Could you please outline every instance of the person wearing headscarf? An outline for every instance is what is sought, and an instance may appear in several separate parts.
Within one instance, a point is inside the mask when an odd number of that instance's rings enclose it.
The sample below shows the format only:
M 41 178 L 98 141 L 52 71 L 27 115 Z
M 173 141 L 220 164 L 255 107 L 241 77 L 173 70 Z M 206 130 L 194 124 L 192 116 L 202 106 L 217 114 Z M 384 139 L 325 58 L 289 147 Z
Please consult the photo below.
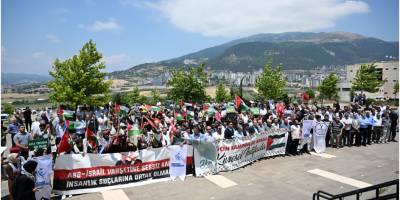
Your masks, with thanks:
M 7 175 L 8 181 L 8 187 L 10 196 L 9 197 L 10 200 L 14 200 L 12 193 L 14 182 L 16 178 L 21 172 L 21 162 L 19 159 L 19 154 L 17 153 L 12 153 L 8 155 L 7 159 L 9 162 L 4 166 L 3 166 L 5 171 Z
M 35 173 L 34 173 L 36 169 L 38 164 L 36 161 L 30 160 L 23 165 L 23 169 L 21 173 L 15 180 L 15 182 L 13 186 L 13 191 L 12 193 L 14 197 L 14 200 L 35 200 L 35 194 L 38 190 L 35 186 Z

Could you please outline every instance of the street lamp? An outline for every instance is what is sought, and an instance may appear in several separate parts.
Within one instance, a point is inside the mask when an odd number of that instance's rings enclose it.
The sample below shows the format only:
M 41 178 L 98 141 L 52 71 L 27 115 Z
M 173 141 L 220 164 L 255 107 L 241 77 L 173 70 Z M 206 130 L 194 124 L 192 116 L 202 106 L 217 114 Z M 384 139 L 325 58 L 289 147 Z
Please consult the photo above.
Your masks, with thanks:
M 240 96 L 243 97 L 242 90 L 242 85 L 243 81 L 246 76 L 243 76 L 240 81 L 240 87 L 239 85 L 240 89 Z

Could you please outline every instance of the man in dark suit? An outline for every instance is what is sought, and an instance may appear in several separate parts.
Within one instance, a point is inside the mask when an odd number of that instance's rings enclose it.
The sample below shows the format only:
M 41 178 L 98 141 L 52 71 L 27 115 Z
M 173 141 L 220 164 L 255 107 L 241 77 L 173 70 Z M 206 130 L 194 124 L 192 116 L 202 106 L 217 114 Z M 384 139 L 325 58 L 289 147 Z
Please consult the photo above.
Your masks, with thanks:
M 225 129 L 224 136 L 225 139 L 233 139 L 234 133 L 233 123 L 231 122 L 229 122 L 229 124 L 227 128 Z

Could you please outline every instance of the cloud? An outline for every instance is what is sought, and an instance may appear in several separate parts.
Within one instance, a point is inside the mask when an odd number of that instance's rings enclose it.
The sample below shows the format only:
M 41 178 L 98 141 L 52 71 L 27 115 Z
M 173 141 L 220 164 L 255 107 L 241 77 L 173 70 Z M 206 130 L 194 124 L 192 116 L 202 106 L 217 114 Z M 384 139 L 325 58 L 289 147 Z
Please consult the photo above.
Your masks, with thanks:
M 55 43 L 59 43 L 62 41 L 58 38 L 59 37 L 54 34 L 49 33 L 49 34 L 46 35 L 46 37 L 50 42 Z
M 51 55 L 50 57 L 47 53 L 43 52 L 33 52 L 31 56 L 34 60 L 46 63 L 51 63 L 52 61 Z
M 91 25 L 78 24 L 78 27 L 81 28 L 91 31 L 109 31 L 118 30 L 122 30 L 123 28 L 115 19 L 111 18 L 107 19 L 109 20 L 101 21 L 96 21 Z
M 149 7 L 153 7 L 154 4 L 155 3 L 147 0 L 119 0 L 119 3 L 124 6 L 132 6 L 138 8 Z
M 309 31 L 318 30 L 334 26 L 336 20 L 355 13 L 365 13 L 369 11 L 369 6 L 365 2 L 359 1 L 335 0 L 274 0 L 270 1 L 262 0 L 227 0 L 161 0 L 154 2 L 125 0 L 125 4 L 138 5 L 143 5 L 160 11 L 172 24 L 181 29 L 190 32 L 199 33 L 205 36 L 212 36 L 233 37 L 242 36 L 260 33 L 273 33 L 299 31 Z
M 116 54 L 108 56 L 105 56 L 103 59 L 103 60 L 106 64 L 107 65 L 120 65 L 125 62 L 129 61 L 129 56 L 125 55 L 127 54 L 121 53 L 120 54 Z

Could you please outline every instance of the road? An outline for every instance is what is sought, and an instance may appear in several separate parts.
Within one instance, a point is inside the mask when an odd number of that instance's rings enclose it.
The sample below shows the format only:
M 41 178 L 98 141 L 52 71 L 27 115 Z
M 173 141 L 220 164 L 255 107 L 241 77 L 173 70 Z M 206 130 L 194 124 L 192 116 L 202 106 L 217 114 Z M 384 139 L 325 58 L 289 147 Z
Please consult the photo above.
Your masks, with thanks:
M 185 181 L 170 181 L 129 188 L 82 195 L 76 195 L 67 199 L 76 200 L 99 200 L 103 199 L 132 200 L 137 199 L 158 200 L 163 199 L 186 200 L 200 200 L 208 199 L 212 200 L 223 199 L 280 199 L 284 200 L 291 199 L 312 199 L 313 193 L 322 190 L 335 194 L 352 190 L 372 184 L 376 184 L 398 178 L 399 162 L 399 153 L 398 143 L 391 142 L 387 144 L 375 144 L 365 147 L 346 147 L 339 149 L 328 148 L 324 157 L 311 154 L 304 154 L 299 156 L 279 157 L 260 160 L 243 168 L 229 172 L 222 172 L 217 176 L 209 178 L 187 177 Z M 2 182 L 2 195 L 6 195 L 6 182 Z M 389 188 L 386 192 L 393 190 Z M 369 195 L 363 193 L 364 197 Z

